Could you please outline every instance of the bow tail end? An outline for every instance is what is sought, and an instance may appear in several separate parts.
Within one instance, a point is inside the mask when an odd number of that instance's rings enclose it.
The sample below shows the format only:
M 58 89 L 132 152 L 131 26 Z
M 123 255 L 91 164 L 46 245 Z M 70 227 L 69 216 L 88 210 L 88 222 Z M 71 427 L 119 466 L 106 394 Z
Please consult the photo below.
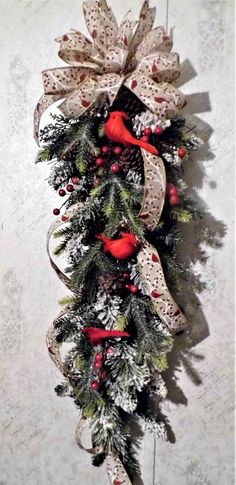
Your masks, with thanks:
M 37 144 L 39 147 L 39 135 L 40 121 L 43 114 L 49 106 L 53 104 L 60 99 L 64 98 L 66 94 L 56 94 L 58 95 L 50 94 L 42 95 L 37 104 L 34 113 L 34 137 Z

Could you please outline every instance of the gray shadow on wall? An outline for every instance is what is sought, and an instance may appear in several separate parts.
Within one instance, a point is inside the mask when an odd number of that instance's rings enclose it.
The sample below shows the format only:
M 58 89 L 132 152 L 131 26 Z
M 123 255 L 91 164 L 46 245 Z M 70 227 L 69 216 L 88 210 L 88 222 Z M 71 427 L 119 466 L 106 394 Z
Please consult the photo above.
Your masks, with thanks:
M 198 195 L 198 189 L 202 188 L 205 175 L 205 166 L 216 164 L 215 155 L 210 149 L 209 141 L 213 131 L 210 125 L 196 115 L 200 113 L 211 111 L 209 93 L 204 92 L 187 95 L 187 105 L 180 113 L 185 117 L 187 130 L 196 128 L 196 134 L 205 142 L 202 146 L 184 163 L 180 174 L 186 182 L 189 188 L 189 195 L 194 197 L 196 206 L 205 209 L 205 217 L 186 225 L 182 224 L 183 242 L 179 250 L 179 258 L 189 266 L 198 262 L 203 265 L 208 263 L 207 245 L 216 249 L 222 246 L 226 230 L 224 223 L 216 219 L 209 213 L 205 204 Z M 190 270 L 187 281 L 181 280 L 182 291 L 175 299 L 185 314 L 189 324 L 189 329 L 186 333 L 175 336 L 173 348 L 169 355 L 169 369 L 162 373 L 168 392 L 166 401 L 179 405 L 188 406 L 188 398 L 179 385 L 179 376 L 183 369 L 186 374 L 196 386 L 201 386 L 202 380 L 196 367 L 197 362 L 204 360 L 204 356 L 197 351 L 196 346 L 210 335 L 209 327 L 200 304 L 199 295 L 206 290 L 206 285 L 199 275 Z M 149 407 L 159 420 L 164 421 L 166 425 L 168 441 L 172 443 L 176 441 L 175 433 L 161 405 L 161 401 L 148 396 L 144 392 L 139 395 L 139 404 L 136 415 L 142 416 L 145 409 Z M 135 415 L 127 423 L 134 446 L 138 449 L 143 435 L 143 431 Z M 187 59 L 181 66 L 181 76 L 176 87 L 180 87 L 198 74 Z M 134 485 L 144 485 L 141 476 L 134 478 Z M 113 110 L 120 110 L 123 108 L 115 102 Z M 136 98 L 137 114 L 143 108 L 138 105 Z M 212 180 L 211 185 L 213 190 L 216 186 L 216 182 Z M 154 476 L 155 474 L 155 464 L 158 460 L 154 460 Z M 132 115 L 136 107 L 132 106 Z M 155 383 L 155 375 L 152 383 Z
M 182 224 L 183 242 L 179 250 L 179 259 L 186 263 L 190 266 L 198 262 L 202 265 L 207 264 L 208 260 L 207 247 L 217 249 L 222 247 L 224 237 L 226 233 L 226 225 L 209 213 L 205 204 L 198 195 L 197 190 L 202 187 L 205 175 L 204 166 L 212 165 L 217 162 L 214 153 L 210 150 L 209 141 L 213 131 L 211 126 L 198 117 L 196 113 L 211 111 L 210 101 L 208 93 L 204 92 L 187 96 L 187 106 L 183 109 L 182 113 L 186 120 L 186 125 L 190 128 L 196 127 L 196 133 L 205 142 L 183 166 L 183 177 L 189 188 L 189 194 L 194 197 L 197 206 L 205 208 L 206 214 L 202 219 L 186 225 Z M 187 406 L 188 398 L 178 384 L 179 376 L 182 369 L 196 386 L 200 386 L 203 382 L 195 366 L 196 362 L 204 360 L 204 356 L 196 350 L 196 346 L 210 335 L 210 330 L 202 309 L 199 296 L 206 288 L 206 284 L 198 274 L 191 270 L 187 281 L 182 280 L 182 291 L 177 300 L 180 307 L 184 312 L 189 324 L 189 330 L 185 333 L 180 334 L 175 337 L 173 348 L 168 357 L 169 369 L 162 373 L 168 392 L 166 400 L 175 404 Z M 157 416 L 166 423 L 168 439 L 173 444 L 176 440 L 175 435 L 167 416 L 163 413 L 160 401 L 149 403 L 149 405 L 155 406 Z M 178 87 L 191 79 L 191 72 L 195 77 L 196 73 L 187 59 L 184 63 L 184 67 Z M 212 180 L 211 185 L 212 189 L 217 188 L 217 182 Z M 186 72 L 186 81 L 184 81 L 184 72 Z

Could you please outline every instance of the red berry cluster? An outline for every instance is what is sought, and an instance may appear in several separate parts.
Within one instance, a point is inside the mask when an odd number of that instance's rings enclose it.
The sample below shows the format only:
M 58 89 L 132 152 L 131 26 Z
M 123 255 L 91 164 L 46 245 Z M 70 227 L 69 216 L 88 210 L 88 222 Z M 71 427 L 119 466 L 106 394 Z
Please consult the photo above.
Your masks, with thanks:
M 136 294 L 138 292 L 138 288 L 137 286 L 133 284 L 127 283 L 126 285 L 125 283 L 125 288 L 129 290 L 131 293 Z M 130 274 L 127 272 L 126 271 L 123 275 L 123 276 L 125 280 L 129 280 L 130 278 Z
M 58 193 L 60 197 L 64 197 L 66 194 L 66 190 L 68 193 L 72 193 L 74 190 L 74 185 L 77 185 L 79 181 L 78 177 L 77 176 L 73 176 L 71 180 L 72 183 L 67 184 L 66 189 L 60 189 Z M 60 210 L 59 208 L 55 208 L 54 210 L 53 208 L 53 213 L 56 217 L 57 216 L 60 214 Z
M 97 379 L 91 382 L 90 386 L 92 390 L 97 391 L 99 390 L 100 386 L 100 381 L 106 379 L 107 375 L 107 371 L 103 368 L 104 364 L 104 357 L 102 352 L 100 352 L 96 354 L 94 360 L 94 370 L 95 368 L 98 372 L 98 376 Z M 109 354 L 113 353 L 113 349 L 110 347 L 109 347 L 106 352 L 106 355 L 111 355 Z
M 144 134 L 141 139 L 146 142 L 149 142 L 149 138 L 152 134 L 153 133 L 160 136 L 161 135 L 163 134 L 164 130 L 162 127 L 157 126 L 154 130 L 154 132 L 151 131 L 153 130 L 149 127 L 145 128 L 144 130 Z
M 175 185 L 170 183 L 168 189 L 169 201 L 171 205 L 176 205 L 180 204 L 181 201 L 179 196 L 178 191 Z
M 106 157 L 110 154 L 111 150 L 109 146 L 103 146 L 101 150 L 103 156 L 99 156 L 96 160 L 95 163 L 97 168 L 103 167 L 107 160 L 103 157 L 105 156 Z M 115 162 L 111 164 L 110 168 L 111 172 L 115 174 L 119 173 L 120 169 L 120 166 L 118 162 Z M 113 153 L 118 156 L 122 154 L 122 147 L 116 145 L 113 149 Z M 101 178 L 97 177 L 94 180 L 94 185 L 98 187 L 101 183 Z

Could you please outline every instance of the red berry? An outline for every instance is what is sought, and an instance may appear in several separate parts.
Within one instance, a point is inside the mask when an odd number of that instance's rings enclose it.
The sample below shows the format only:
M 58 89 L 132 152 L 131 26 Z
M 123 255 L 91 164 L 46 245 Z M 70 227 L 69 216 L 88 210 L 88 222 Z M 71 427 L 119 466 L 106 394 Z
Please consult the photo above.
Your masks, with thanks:
M 114 148 L 114 152 L 116 155 L 120 155 L 122 152 L 122 148 L 118 146 Z
M 60 189 L 59 191 L 59 195 L 62 197 L 63 197 L 67 194 L 66 193 L 64 189 Z
M 103 354 L 101 353 L 97 353 L 99 354 L 96 354 L 95 358 L 95 362 L 101 362 L 103 359 Z
M 178 195 L 178 192 L 176 187 L 172 184 L 170 184 L 168 192 L 170 193 L 168 194 L 172 196 L 174 195 Z
M 62 214 L 61 219 L 63 222 L 67 222 L 70 218 L 69 216 L 63 215 Z
M 130 284 L 126 284 L 125 287 L 125 288 L 129 290 L 131 286 Z
M 97 167 L 100 167 L 104 165 L 104 159 L 100 157 L 96 159 L 96 163 L 95 161 Z
M 95 362 L 94 367 L 99 370 L 101 369 L 103 364 L 102 364 L 101 360 L 100 362 L 98 361 L 99 362 Z
M 93 391 L 98 391 L 99 387 L 99 382 L 95 381 L 94 380 L 91 384 L 91 389 L 95 390 Z
M 60 209 L 56 208 L 54 209 L 53 210 L 53 214 L 56 216 L 60 214 Z
M 96 186 L 100 186 L 101 184 L 101 179 L 100 178 L 96 178 L 94 181 L 94 185 Z
M 187 151 L 184 147 L 180 147 L 178 150 L 178 153 L 179 157 L 184 158 L 186 155 Z
M 77 185 L 79 181 L 79 178 L 77 176 L 73 176 L 75 177 L 72 177 L 72 183 L 75 185 Z
M 68 35 L 64 35 L 63 37 L 63 41 L 68 41 L 69 39 Z
M 127 272 L 123 273 L 124 280 L 125 279 L 129 279 L 130 275 L 128 272 Z
M 142 136 L 141 140 L 143 140 L 145 142 L 149 142 L 149 136 L 145 135 L 143 136 Z
M 71 184 L 69 184 L 66 186 L 66 190 L 69 192 L 73 192 L 74 188 L 75 187 Z
M 111 171 L 115 174 L 119 172 L 120 168 L 119 164 L 117 163 L 113 163 L 111 166 Z
M 176 195 L 172 195 L 170 198 L 170 204 L 173 205 L 178 205 L 180 203 L 180 199 L 177 193 Z
M 109 147 L 108 146 L 104 146 L 103 148 L 102 146 L 102 153 L 104 154 L 108 154 L 109 150 Z
M 107 351 L 106 349 L 106 354 L 108 355 L 112 355 L 114 351 L 114 348 L 112 347 L 108 347 Z
M 107 371 L 105 370 L 103 371 L 99 374 L 99 378 L 102 380 L 104 380 L 107 376 Z
M 144 129 L 144 135 L 150 136 L 152 133 L 152 131 L 150 127 L 148 127 Z
M 155 134 L 160 136 L 161 135 L 163 134 L 164 130 L 162 127 L 156 127 L 155 130 Z
M 130 291 L 131 293 L 136 294 L 138 291 L 138 287 L 135 285 L 130 285 Z

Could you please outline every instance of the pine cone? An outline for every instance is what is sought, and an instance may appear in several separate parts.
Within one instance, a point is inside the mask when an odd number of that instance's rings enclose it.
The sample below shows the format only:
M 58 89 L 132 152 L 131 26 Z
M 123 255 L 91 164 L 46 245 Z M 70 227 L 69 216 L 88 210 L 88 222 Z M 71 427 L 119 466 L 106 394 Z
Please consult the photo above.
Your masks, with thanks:
M 105 292 L 110 293 L 116 292 L 124 288 L 124 279 L 122 275 L 116 275 L 109 273 L 105 273 L 99 277 L 99 283 L 101 287 L 102 288 L 103 288 Z
M 143 172 L 143 161 L 141 152 L 139 148 L 137 147 L 132 146 L 130 147 L 125 148 L 120 157 L 121 162 L 122 166 L 126 171 L 131 170 L 135 171 L 137 173 L 142 174 Z
M 137 114 L 142 113 L 140 112 L 144 111 L 144 106 L 142 102 L 127 88 L 123 86 L 122 86 L 116 99 L 113 105 L 113 106 L 112 110 L 117 111 L 125 111 L 128 115 L 129 117 L 133 117 Z M 124 108 L 125 105 L 125 110 Z

